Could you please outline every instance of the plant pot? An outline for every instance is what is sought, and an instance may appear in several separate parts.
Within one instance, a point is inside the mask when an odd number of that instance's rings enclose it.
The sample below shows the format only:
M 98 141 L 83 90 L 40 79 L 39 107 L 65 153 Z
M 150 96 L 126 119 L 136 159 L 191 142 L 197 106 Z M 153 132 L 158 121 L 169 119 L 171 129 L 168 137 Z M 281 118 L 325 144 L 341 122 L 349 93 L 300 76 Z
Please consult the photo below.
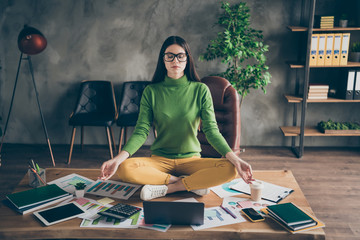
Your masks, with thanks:
M 350 52 L 349 60 L 353 62 L 360 62 L 360 52 Z
M 77 198 L 81 198 L 84 197 L 85 191 L 84 189 L 80 190 L 75 190 L 75 195 Z
M 344 28 L 346 28 L 348 24 L 348 20 L 339 20 L 339 27 Z

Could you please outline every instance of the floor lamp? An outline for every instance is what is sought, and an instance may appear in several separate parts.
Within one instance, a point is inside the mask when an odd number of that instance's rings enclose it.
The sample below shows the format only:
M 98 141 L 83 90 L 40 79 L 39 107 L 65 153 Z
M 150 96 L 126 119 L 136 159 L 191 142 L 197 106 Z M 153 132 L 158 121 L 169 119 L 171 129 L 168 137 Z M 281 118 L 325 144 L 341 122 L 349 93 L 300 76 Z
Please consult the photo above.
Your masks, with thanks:
M 18 40 L 18 47 L 21 52 L 13 92 L 10 105 L 9 111 L 4 130 L 1 142 L 0 149 L 0 153 L 1 153 L 6 132 L 11 112 L 13 104 L 20 69 L 22 60 L 27 60 L 28 62 L 30 72 L 36 97 L 37 103 L 39 110 L 46 139 L 49 149 L 52 161 L 53 166 L 55 166 L 55 161 L 53 155 L 51 146 L 44 118 L 42 112 L 39 100 L 38 93 L 35 81 L 32 63 L 30 55 L 34 55 L 40 53 L 46 48 L 47 44 L 46 38 L 44 36 L 40 31 L 32 27 L 25 25 L 21 32 L 19 33 Z M 23 54 L 27 54 L 27 57 L 23 58 Z M 0 160 L 0 167 L 1 165 L 1 158 Z

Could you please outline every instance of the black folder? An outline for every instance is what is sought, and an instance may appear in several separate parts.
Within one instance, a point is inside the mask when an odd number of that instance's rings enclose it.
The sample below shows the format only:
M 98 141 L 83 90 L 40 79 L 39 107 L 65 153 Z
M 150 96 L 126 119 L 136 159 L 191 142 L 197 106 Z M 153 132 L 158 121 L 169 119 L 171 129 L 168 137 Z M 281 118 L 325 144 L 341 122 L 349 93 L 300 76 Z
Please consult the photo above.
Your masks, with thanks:
M 338 97 L 342 99 L 349 100 L 353 100 L 354 91 L 355 79 L 356 71 L 354 70 L 346 70 L 342 76 L 339 80 Z

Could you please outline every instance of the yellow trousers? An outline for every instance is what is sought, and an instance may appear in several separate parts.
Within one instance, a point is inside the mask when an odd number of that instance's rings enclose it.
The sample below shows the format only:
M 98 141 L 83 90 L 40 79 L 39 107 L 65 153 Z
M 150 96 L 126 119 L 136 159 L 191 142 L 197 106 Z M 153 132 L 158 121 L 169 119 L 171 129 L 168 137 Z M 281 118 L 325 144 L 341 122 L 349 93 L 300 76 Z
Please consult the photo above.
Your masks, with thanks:
M 137 184 L 165 185 L 169 184 L 170 175 L 177 176 L 186 175 L 182 180 L 185 187 L 188 191 L 198 189 L 208 188 L 219 185 L 232 180 L 236 177 L 236 169 L 231 162 L 226 159 L 216 158 L 203 158 L 196 156 L 190 158 L 176 159 L 169 159 L 164 157 L 154 156 L 149 157 L 139 157 L 129 158 L 119 165 L 117 173 L 122 181 Z

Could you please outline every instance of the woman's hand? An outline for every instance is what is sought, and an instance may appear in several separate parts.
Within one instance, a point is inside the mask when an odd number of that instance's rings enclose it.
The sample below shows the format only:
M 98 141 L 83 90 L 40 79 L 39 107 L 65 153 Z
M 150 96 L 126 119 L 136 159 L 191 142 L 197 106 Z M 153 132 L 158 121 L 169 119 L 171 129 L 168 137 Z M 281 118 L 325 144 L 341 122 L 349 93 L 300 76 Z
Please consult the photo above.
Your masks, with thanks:
M 110 179 L 116 172 L 120 164 L 129 157 L 129 153 L 125 152 L 127 151 L 121 151 L 119 155 L 114 158 L 107 161 L 102 164 L 101 169 L 101 175 L 97 178 L 103 180 L 105 180 L 103 181 Z
M 248 184 L 252 181 L 254 181 L 252 171 L 251 165 L 246 162 L 239 157 L 233 152 L 228 152 L 225 157 L 234 165 L 237 170 L 238 173 L 244 181 Z

